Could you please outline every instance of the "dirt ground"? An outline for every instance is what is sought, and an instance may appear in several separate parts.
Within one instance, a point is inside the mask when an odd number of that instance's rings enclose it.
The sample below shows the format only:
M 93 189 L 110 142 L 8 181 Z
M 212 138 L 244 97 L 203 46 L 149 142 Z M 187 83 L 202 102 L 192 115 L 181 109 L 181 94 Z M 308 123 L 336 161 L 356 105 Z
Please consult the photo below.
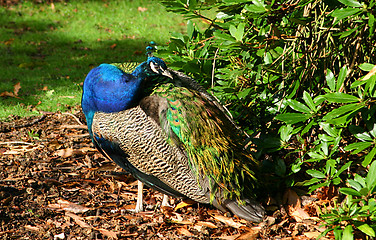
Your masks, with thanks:
M 257 224 L 249 223 L 236 217 L 225 214 L 209 206 L 195 204 L 177 209 L 173 208 L 182 200 L 170 197 L 171 208 L 161 206 L 162 194 L 149 189 L 143 190 L 145 211 L 137 214 L 131 212 L 136 203 L 137 181 L 95 150 L 89 138 L 82 112 L 78 106 L 68 113 L 46 113 L 42 116 L 21 119 L 16 116 L 8 122 L 0 122 L 0 239 L 7 239 L 167 239 L 314 239 L 324 230 L 312 213 L 312 203 L 304 204 L 293 191 L 287 193 L 291 201 L 283 207 L 274 206 L 270 202 L 266 204 L 268 214 L 263 222 Z

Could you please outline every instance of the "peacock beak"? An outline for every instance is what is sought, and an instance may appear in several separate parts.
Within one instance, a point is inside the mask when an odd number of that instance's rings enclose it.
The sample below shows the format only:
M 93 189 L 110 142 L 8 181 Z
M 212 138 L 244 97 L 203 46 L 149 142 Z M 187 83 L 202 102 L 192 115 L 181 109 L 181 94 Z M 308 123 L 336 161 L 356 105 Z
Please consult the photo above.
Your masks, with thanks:
M 172 79 L 173 79 L 173 77 L 170 71 L 166 69 L 166 70 L 161 71 L 161 74 Z

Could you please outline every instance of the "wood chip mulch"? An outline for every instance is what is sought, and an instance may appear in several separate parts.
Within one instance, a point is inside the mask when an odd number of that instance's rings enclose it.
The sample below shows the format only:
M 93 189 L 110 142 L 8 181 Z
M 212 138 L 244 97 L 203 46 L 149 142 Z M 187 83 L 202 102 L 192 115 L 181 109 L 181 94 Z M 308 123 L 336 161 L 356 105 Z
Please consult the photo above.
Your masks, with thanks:
M 71 113 L 46 113 L 42 116 L 38 116 L 26 118 L 10 117 L 10 121 L 0 123 L 0 239 L 142 239 L 311 239 L 315 239 L 323 230 L 315 217 L 310 217 L 310 211 L 293 202 L 286 208 L 273 207 L 264 221 L 258 224 L 249 223 L 236 217 L 225 214 L 209 206 L 194 204 L 177 209 L 173 208 L 182 200 L 170 197 L 170 207 L 161 208 L 162 194 L 150 189 L 144 189 L 144 212 L 136 214 L 130 211 L 135 208 L 137 193 L 137 181 L 95 150 L 89 138 L 83 114 L 78 107 L 71 109 Z M 293 199 L 296 194 L 288 193 Z

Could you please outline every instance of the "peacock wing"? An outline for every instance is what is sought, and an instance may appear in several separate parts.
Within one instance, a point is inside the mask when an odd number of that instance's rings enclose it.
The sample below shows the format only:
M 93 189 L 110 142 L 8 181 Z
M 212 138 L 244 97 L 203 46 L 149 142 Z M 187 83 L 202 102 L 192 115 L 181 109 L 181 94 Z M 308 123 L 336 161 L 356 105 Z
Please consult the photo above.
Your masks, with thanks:
M 166 99 L 168 107 L 159 121 L 162 127 L 167 133 L 169 144 L 177 144 L 185 151 L 189 161 L 189 165 L 198 179 L 209 179 L 211 182 L 211 199 L 212 201 L 219 190 L 221 196 L 225 196 L 225 198 L 240 199 L 245 188 L 252 188 L 255 181 L 253 173 L 250 166 L 254 160 L 249 154 L 245 153 L 242 144 L 242 139 L 238 132 L 223 111 L 198 91 L 188 89 L 184 87 L 177 87 L 172 83 L 162 85 L 154 90 L 154 94 L 162 98 Z
M 148 105 L 148 112 L 162 111 L 164 103 L 155 99 L 155 105 L 151 104 L 153 97 L 147 97 L 141 101 L 140 105 L 120 112 L 110 113 L 97 112 L 94 116 L 92 125 L 93 137 L 93 141 L 98 149 L 108 158 L 112 160 L 139 180 L 151 187 L 163 193 L 178 197 L 189 198 L 199 202 L 208 203 L 205 190 L 200 187 L 187 163 L 187 158 L 178 147 L 169 145 L 166 141 L 166 134 L 156 122 L 142 109 L 141 105 L 144 104 Z
M 231 115 L 229 111 L 219 102 L 217 98 L 207 92 L 202 85 L 201 85 L 194 79 L 181 72 L 172 69 L 168 69 L 173 77 L 174 85 L 184 87 L 191 90 L 196 91 L 200 94 L 200 96 L 210 102 L 218 108 L 226 117 L 228 122 L 229 121 L 233 125 L 232 128 L 237 130 L 239 134 L 244 134 L 242 135 L 249 136 L 239 128 L 233 120 Z

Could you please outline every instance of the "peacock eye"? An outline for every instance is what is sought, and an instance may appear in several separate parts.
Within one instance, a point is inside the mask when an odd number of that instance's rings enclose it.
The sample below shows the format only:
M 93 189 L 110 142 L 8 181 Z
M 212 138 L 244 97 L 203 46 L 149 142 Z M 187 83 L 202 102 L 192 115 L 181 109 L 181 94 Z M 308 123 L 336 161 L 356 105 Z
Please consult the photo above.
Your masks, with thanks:
M 150 62 L 150 67 L 153 72 L 158 73 L 160 72 L 158 70 L 159 66 L 159 65 L 153 62 Z

